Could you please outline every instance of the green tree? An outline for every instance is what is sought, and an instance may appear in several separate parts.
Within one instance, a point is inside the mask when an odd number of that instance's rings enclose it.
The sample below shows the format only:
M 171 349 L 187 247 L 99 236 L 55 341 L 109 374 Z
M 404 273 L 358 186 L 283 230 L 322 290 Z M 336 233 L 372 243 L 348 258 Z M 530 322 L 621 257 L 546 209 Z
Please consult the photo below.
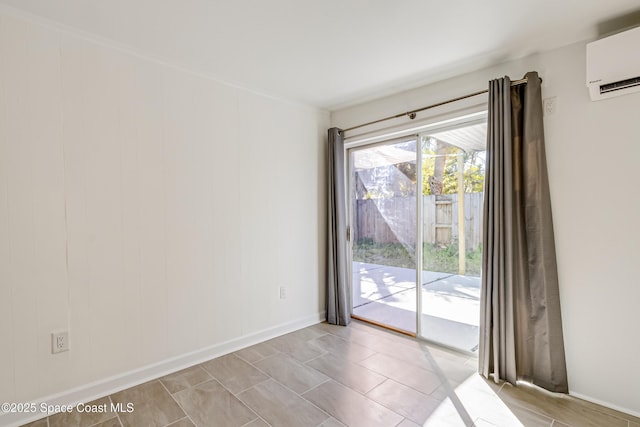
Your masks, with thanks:
M 458 174 L 457 155 L 462 152 L 464 165 L 464 192 L 482 192 L 484 188 L 484 175 L 485 169 L 483 152 L 467 152 L 430 136 L 423 145 L 423 160 L 422 164 L 423 182 L 422 191 L 424 195 L 441 194 L 455 194 L 458 190 Z

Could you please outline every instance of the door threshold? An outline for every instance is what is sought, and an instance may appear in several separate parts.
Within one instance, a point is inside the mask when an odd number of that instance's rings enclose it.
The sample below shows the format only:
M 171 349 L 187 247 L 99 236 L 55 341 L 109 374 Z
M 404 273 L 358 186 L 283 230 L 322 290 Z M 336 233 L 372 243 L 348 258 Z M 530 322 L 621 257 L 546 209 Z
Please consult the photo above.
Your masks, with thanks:
M 417 337 L 417 333 L 394 327 L 386 324 L 365 318 L 357 315 L 351 314 L 351 318 L 373 325 L 398 333 L 406 335 L 415 338 Z
M 478 359 L 478 353 L 471 352 L 455 347 L 444 344 L 437 341 L 434 341 L 424 337 L 420 337 L 415 333 L 381 323 L 356 315 L 349 316 L 353 319 L 393 332 L 408 336 L 416 339 L 418 343 L 421 343 L 441 348 L 441 349 L 461 355 L 473 358 Z

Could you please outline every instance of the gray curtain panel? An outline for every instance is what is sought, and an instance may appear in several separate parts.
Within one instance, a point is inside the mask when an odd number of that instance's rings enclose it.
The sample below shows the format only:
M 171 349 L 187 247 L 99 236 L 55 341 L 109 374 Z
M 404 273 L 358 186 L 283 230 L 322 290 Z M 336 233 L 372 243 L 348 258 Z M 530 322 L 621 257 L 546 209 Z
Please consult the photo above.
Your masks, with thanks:
M 514 384 L 519 380 L 527 381 L 554 392 L 568 392 L 558 282 L 555 246 L 543 131 L 541 86 L 537 72 L 531 72 L 526 74 L 527 84 L 512 86 L 508 77 L 489 81 L 489 108 L 485 191 L 479 365 L 480 373 L 486 377 L 493 375 L 495 380 L 502 379 Z
M 329 157 L 328 162 L 328 215 L 327 270 L 326 313 L 328 323 L 347 326 L 350 322 L 350 312 L 348 282 L 346 228 L 345 168 L 344 147 L 344 140 L 342 131 L 336 128 L 330 128 L 328 132 Z

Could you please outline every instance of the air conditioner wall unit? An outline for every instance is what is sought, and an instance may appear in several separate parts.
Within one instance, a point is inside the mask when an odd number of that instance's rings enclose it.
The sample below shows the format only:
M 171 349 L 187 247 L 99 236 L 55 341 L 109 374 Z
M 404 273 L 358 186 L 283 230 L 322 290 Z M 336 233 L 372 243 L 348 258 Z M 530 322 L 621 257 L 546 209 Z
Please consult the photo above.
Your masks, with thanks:
M 640 26 L 587 44 L 587 49 L 586 53 L 587 63 L 586 79 L 591 99 L 595 101 L 640 91 Z

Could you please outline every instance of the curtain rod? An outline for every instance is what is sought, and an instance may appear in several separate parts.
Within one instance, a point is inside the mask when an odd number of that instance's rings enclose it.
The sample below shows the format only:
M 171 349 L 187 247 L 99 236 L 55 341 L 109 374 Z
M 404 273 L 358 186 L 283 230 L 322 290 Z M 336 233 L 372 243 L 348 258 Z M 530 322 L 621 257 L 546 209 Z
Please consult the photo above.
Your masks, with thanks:
M 488 93 L 488 89 L 479 91 L 469 94 L 445 101 L 434 104 L 391 116 L 358 125 L 342 130 L 342 132 L 348 132 L 356 129 L 385 121 L 407 116 L 411 119 L 416 118 L 416 113 L 444 105 L 462 100 L 483 94 Z M 526 77 L 522 79 L 512 81 L 510 86 L 515 86 L 527 83 L 527 79 Z M 542 79 L 540 79 L 541 83 Z

